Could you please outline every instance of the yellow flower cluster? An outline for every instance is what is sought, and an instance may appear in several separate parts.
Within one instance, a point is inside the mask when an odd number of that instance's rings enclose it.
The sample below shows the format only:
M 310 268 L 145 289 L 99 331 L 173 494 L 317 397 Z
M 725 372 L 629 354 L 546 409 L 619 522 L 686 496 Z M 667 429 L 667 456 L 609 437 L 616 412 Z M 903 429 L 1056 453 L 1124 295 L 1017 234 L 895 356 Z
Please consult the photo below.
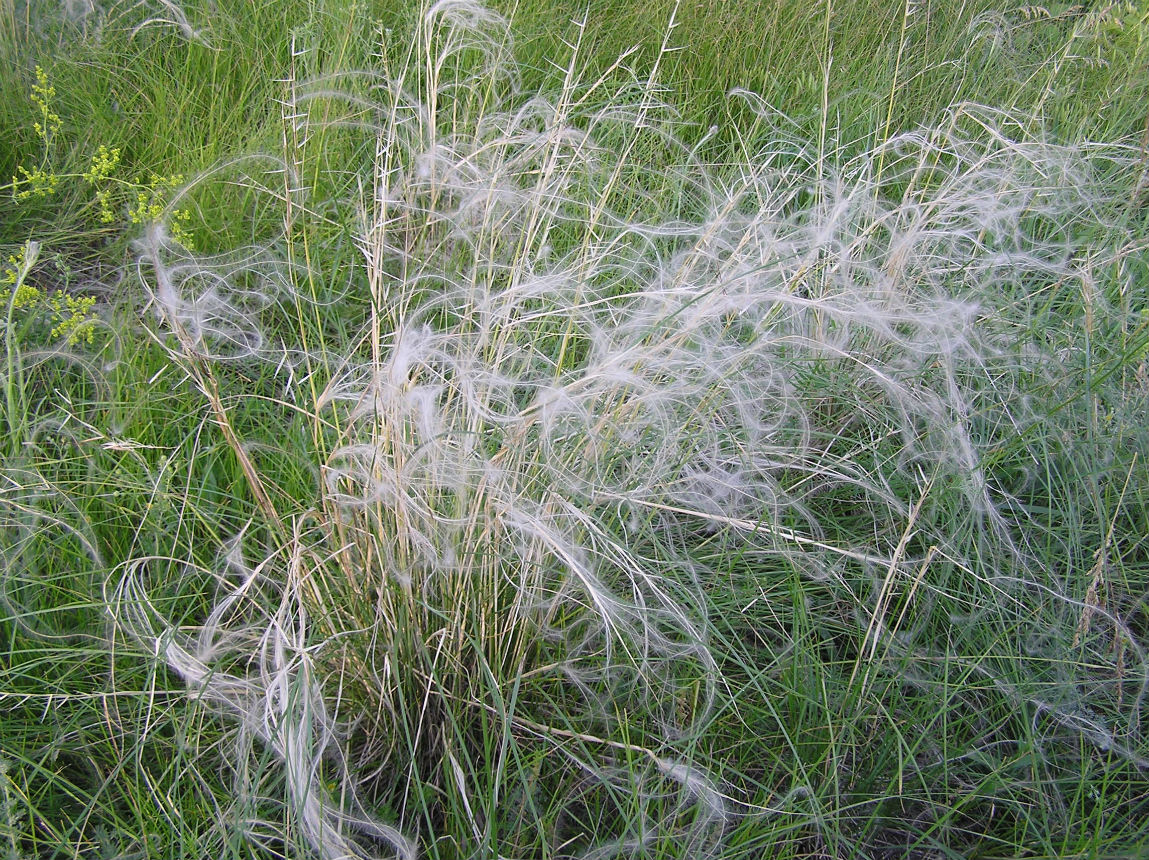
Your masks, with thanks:
M 53 291 L 45 297 L 46 308 L 53 326 L 50 331 L 51 338 L 64 338 L 70 346 L 82 342 L 90 344 L 94 341 L 95 327 L 95 317 L 92 312 L 97 299 L 93 296 L 77 296 L 61 291 Z
M 26 277 L 36 259 L 38 244 L 29 242 L 20 248 L 16 254 L 8 256 L 0 281 L 0 307 L 4 312 L 2 323 L 10 326 L 17 313 L 26 321 L 35 322 L 38 317 L 50 326 L 49 336 L 54 339 L 64 339 L 69 346 L 94 342 L 96 317 L 93 311 L 96 301 L 95 296 L 77 296 L 62 290 L 45 291 L 29 283 Z
M 8 264 L 0 281 L 4 285 L 0 292 L 0 303 L 6 307 L 10 305 L 15 309 L 23 309 L 39 300 L 40 294 L 36 288 L 28 284 L 20 275 L 21 271 L 27 269 L 35 258 L 36 251 L 34 246 L 26 244 L 20 248 L 17 254 L 7 256 Z M 15 286 L 15 295 L 11 292 Z
M 129 214 L 133 224 L 147 224 L 162 221 L 167 210 L 167 197 L 183 183 L 182 175 L 162 176 L 153 176 L 150 183 L 136 194 L 136 204 Z M 189 250 L 193 250 L 192 238 L 187 228 L 191 213 L 185 209 L 176 209 L 171 211 L 169 218 L 166 222 L 172 239 Z
M 100 223 L 111 224 L 116 220 L 117 190 L 135 191 L 135 205 L 127 208 L 130 221 L 135 225 L 166 221 L 172 239 L 190 249 L 193 241 L 188 226 L 191 219 L 190 211 L 183 209 L 169 209 L 168 203 L 173 192 L 183 181 L 181 175 L 153 176 L 147 184 L 117 176 L 121 163 L 121 149 L 101 144 L 91 157 L 88 169 L 79 175 L 93 190 Z M 21 201 L 53 195 L 63 178 L 74 178 L 77 174 L 59 174 L 48 169 L 53 139 L 62 127 L 62 120 L 53 107 L 56 91 L 43 68 L 37 64 L 29 98 L 39 111 L 39 119 L 32 125 L 43 146 L 43 156 L 40 165 L 29 168 L 19 165 L 10 185 L 14 200 Z
M 82 174 L 82 178 L 95 188 L 96 199 L 100 212 L 100 220 L 104 223 L 112 223 L 115 218 L 111 203 L 111 188 L 108 182 L 120 164 L 120 148 L 109 149 L 101 144 L 96 152 L 92 157 L 89 170 Z
M 37 135 L 44 140 L 45 144 L 49 144 L 53 135 L 59 130 L 62 124 L 61 118 L 55 112 L 52 106 L 56 91 L 49 81 L 46 73 L 38 64 L 35 68 L 36 83 L 31 86 L 31 100 L 39 108 L 41 119 L 33 124 L 33 128 Z

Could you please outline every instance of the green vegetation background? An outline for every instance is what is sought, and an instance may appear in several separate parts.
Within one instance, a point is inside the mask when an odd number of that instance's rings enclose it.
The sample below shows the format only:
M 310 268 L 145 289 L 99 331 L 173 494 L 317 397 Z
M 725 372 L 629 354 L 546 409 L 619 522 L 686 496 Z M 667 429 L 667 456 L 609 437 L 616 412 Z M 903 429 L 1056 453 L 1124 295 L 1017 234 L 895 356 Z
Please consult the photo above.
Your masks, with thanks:
M 201 622 L 213 599 L 208 571 L 227 542 L 258 518 L 260 504 L 234 448 L 203 408 L 203 392 L 140 322 L 154 314 L 136 288 L 138 239 L 153 219 L 169 218 L 185 246 L 207 256 L 275 241 L 283 227 L 283 180 L 246 159 L 254 153 L 283 153 L 288 81 L 319 81 L 400 61 L 420 12 L 413 2 L 52 2 L 0 0 L 0 256 L 6 259 L 0 513 L 3 612 L 0 616 L 0 844 L 4 857 L 295 857 L 289 814 L 272 802 L 237 810 L 232 786 L 275 767 L 270 753 L 240 765 L 232 726 L 117 631 L 107 605 L 126 560 L 143 559 L 159 613 L 188 626 Z M 697 552 L 720 554 L 730 576 L 708 595 L 725 691 L 720 708 L 686 753 L 725 776 L 740 808 L 713 852 L 721 857 L 1137 857 L 1149 853 L 1149 752 L 1140 705 L 1149 665 L 1140 649 L 1149 627 L 1149 484 L 1146 480 L 1147 245 L 1143 240 L 1121 260 L 1140 292 L 1104 298 L 1122 309 L 1121 324 L 1094 324 L 1092 300 L 1077 283 L 1042 285 L 1023 333 L 1063 347 L 1074 379 L 1027 393 L 1049 414 L 1048 429 L 997 452 L 999 479 L 1010 481 L 1038 537 L 1029 547 L 1073 594 L 1062 615 L 1088 637 L 1094 611 L 1120 620 L 1106 627 L 1108 662 L 1092 667 L 1088 653 L 1043 655 L 1050 678 L 1089 676 L 1132 718 L 1124 752 L 1100 741 L 1089 723 L 1020 697 L 956 658 L 941 690 L 897 682 L 914 668 L 894 665 L 859 699 L 849 653 L 864 645 L 843 597 L 791 573 L 760 570 L 735 547 L 700 542 Z M 1000 2 L 812 3 L 801 0 L 503 0 L 524 91 L 555 92 L 576 37 L 585 78 L 643 81 L 657 62 L 669 129 L 719 175 L 732 175 L 769 145 L 778 126 L 845 163 L 905 130 L 934 128 L 953 104 L 970 101 L 1019 117 L 1016 129 L 1069 145 L 1149 145 L 1149 11 L 1133 3 L 1034 6 Z M 217 371 L 230 422 L 273 475 L 274 503 L 308 498 L 316 478 L 292 452 L 309 448 L 308 425 L 286 419 L 273 372 L 238 362 Z M 420 849 L 429 857 L 567 857 L 557 834 L 575 827 L 548 809 L 528 807 L 510 850 L 472 838 L 474 818 L 459 796 L 435 783 L 421 802 Z M 982 655 L 1009 680 L 1015 654 L 1040 652 L 1021 608 L 937 634 L 936 654 Z M 296 253 L 308 256 L 310 289 L 332 297 L 347 289 L 357 259 L 346 223 L 318 218 Z M 301 179 L 317 212 L 353 184 L 356 150 L 332 127 L 326 154 L 302 165 Z M 1149 189 L 1143 157 L 1140 177 L 1114 179 L 1113 197 L 1131 235 L 1149 233 Z M 323 300 L 313 329 L 322 344 L 351 340 L 364 318 Z M 843 503 L 828 539 L 846 546 L 875 526 Z M 678 154 L 654 143 L 634 161 L 657 177 Z M 627 807 L 625 798 L 582 813 L 608 830 Z M 383 784 L 373 790 L 374 813 L 391 820 L 401 802 Z M 645 844 L 638 856 L 679 857 L 683 847 L 668 839 Z M 1061 600 L 1038 582 L 1027 592 L 1036 614 Z M 756 92 L 778 119 L 730 96 L 735 87 Z M 669 200 L 665 216 L 696 217 L 695 200 Z M 244 836 L 249 821 L 269 821 L 278 838 Z M 208 171 L 219 175 L 179 198 L 182 180 Z M 614 764 L 620 771 L 645 767 L 624 744 Z M 493 767 L 480 749 L 467 767 Z

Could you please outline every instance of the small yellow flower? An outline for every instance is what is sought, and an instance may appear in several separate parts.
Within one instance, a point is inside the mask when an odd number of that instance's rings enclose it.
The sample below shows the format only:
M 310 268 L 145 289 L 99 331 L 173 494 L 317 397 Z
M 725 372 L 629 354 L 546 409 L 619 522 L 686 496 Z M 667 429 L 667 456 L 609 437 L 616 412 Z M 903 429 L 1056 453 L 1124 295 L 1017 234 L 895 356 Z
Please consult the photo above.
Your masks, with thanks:
M 82 174 L 82 178 L 95 187 L 96 200 L 100 213 L 100 219 L 102 223 L 112 223 L 115 218 L 112 208 L 112 189 L 106 184 L 120 164 L 120 148 L 109 149 L 104 145 L 100 145 L 91 159 L 89 170 Z
M 13 177 L 12 184 L 15 200 L 20 201 L 35 197 L 44 197 L 52 195 L 55 191 L 59 182 L 59 177 L 54 174 L 48 173 L 39 167 L 34 167 L 30 171 L 22 166 L 17 166 L 18 175 Z M 22 190 L 15 190 L 22 186 L 28 186 Z
M 53 338 L 66 337 L 68 345 L 75 345 L 81 342 L 92 343 L 94 338 L 94 327 L 95 317 L 91 314 L 97 298 L 91 296 L 75 296 L 56 290 L 49 297 L 47 303 L 53 325 L 50 333 Z
M 174 175 L 166 177 L 154 176 L 147 189 L 138 192 L 136 206 L 130 213 L 131 222 L 138 224 L 147 224 L 163 221 L 167 208 L 167 198 L 170 192 L 179 187 L 183 180 L 182 175 Z M 189 211 L 182 209 L 175 209 L 170 212 L 170 218 L 167 223 L 171 238 L 189 250 L 193 250 L 192 239 L 185 225 L 190 221 L 191 216 Z
M 56 91 L 49 81 L 46 73 L 41 66 L 35 65 L 36 83 L 31 86 L 31 101 L 40 108 L 41 120 L 33 124 L 34 132 L 46 142 L 50 142 L 50 137 L 61 128 L 62 120 L 52 107 L 52 103 L 56 95 Z
M 42 296 L 40 290 L 27 282 L 25 276 L 37 257 L 38 246 L 27 242 L 15 255 L 9 255 L 0 283 L 5 285 L 0 291 L 0 308 L 6 313 L 12 311 L 20 311 L 24 312 L 40 303 Z
M 27 282 L 26 277 L 37 257 L 39 248 L 38 243 L 28 242 L 16 254 L 8 256 L 0 281 L 0 306 L 5 312 L 5 325 L 18 310 L 20 318 L 45 321 L 50 326 L 49 337 L 64 338 L 69 346 L 94 342 L 96 317 L 93 312 L 96 301 L 95 296 L 76 296 L 61 290 L 45 292 Z

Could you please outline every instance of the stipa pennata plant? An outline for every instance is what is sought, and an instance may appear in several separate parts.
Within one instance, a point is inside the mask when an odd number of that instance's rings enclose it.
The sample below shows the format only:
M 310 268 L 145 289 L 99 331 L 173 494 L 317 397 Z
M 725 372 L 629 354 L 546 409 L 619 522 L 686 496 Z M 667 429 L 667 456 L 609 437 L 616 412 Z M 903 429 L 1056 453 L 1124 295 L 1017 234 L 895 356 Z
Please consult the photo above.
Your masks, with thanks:
M 213 49 L 210 37 L 210 27 L 196 25 L 182 4 L 167 0 L 141 0 L 131 3 L 105 3 L 98 0 L 64 0 L 58 3 L 38 4 L 33 16 L 40 31 L 58 31 L 61 37 L 81 37 L 98 40 L 106 33 L 126 32 L 130 41 L 158 31 L 176 34 L 187 42 Z
M 230 713 L 280 761 L 290 821 L 321 856 L 362 855 L 373 838 L 408 856 L 416 844 L 451 856 L 545 844 L 556 855 L 717 854 L 739 804 L 717 761 L 694 755 L 725 685 L 707 620 L 708 594 L 729 576 L 732 556 L 762 573 L 796 569 L 815 592 L 830 589 L 851 665 L 844 683 L 854 702 L 891 680 L 887 663 L 924 688 L 942 661 L 925 637 L 983 599 L 984 624 L 1011 623 L 1034 583 L 992 455 L 1032 433 L 1042 414 L 1017 391 L 1053 384 L 1040 345 L 1027 345 L 1034 293 L 1099 272 L 1099 252 L 1078 246 L 1079 223 L 1117 224 L 1096 172 L 1131 168 L 1136 149 L 1064 147 L 1034 137 L 1007 115 L 959 104 L 939 127 L 900 134 L 855 155 L 785 138 L 722 171 L 699 164 L 664 119 L 653 82 L 581 78 L 576 51 L 554 96 L 520 92 L 501 19 L 474 1 L 442 0 L 424 11 L 407 54 L 377 73 L 289 86 L 285 200 L 294 207 L 313 107 L 346 106 L 332 127 L 363 137 L 364 162 L 342 204 L 356 214 L 358 332 L 342 341 L 307 327 L 317 298 L 300 286 L 322 279 L 263 250 L 220 258 L 195 257 L 155 226 L 141 239 L 141 270 L 175 361 L 187 369 L 242 466 L 262 522 L 221 554 L 217 603 L 197 631 L 174 630 L 148 597 L 142 564 L 132 564 L 110 603 L 116 617 L 207 701 Z M 309 422 L 315 495 L 297 511 L 285 509 L 270 474 L 233 428 L 217 367 L 233 359 L 274 361 L 287 387 L 280 401 Z M 1122 678 L 1138 677 L 1137 690 L 1085 701 L 1071 660 L 1052 686 L 1034 654 L 1032 683 L 975 658 L 967 668 L 1015 703 L 1032 705 L 1068 734 L 1142 763 L 1135 729 L 1146 664 L 1135 635 L 1108 613 L 1124 642 Z M 1076 628 L 1069 594 L 1043 583 L 1055 603 L 1052 639 L 1065 645 Z M 678 152 L 679 167 L 650 176 L 641 161 L 651 146 Z M 987 572 L 984 557 L 998 558 L 1018 575 Z M 737 93 L 763 118 L 772 114 L 749 93 Z M 386 825 L 366 811 L 369 804 L 394 816 Z

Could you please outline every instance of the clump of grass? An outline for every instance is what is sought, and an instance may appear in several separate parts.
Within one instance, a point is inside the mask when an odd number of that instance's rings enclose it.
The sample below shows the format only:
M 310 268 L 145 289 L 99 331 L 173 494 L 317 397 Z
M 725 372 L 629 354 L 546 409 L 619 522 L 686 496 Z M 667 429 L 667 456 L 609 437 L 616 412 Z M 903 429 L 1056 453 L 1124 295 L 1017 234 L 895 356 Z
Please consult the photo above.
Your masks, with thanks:
M 512 856 L 723 855 L 739 822 L 785 810 L 761 801 L 765 787 L 708 747 L 742 690 L 732 686 L 747 658 L 723 651 L 711 611 L 739 565 L 759 580 L 795 575 L 835 672 L 826 709 L 851 733 L 871 698 L 934 689 L 958 671 L 968 705 L 984 697 L 1034 714 L 1043 742 L 1081 744 L 1138 769 L 1148 764 L 1139 717 L 1149 673 L 1136 630 L 1073 582 L 1038 569 L 1020 483 L 999 468 L 1007 461 L 1045 469 L 1048 411 L 1031 393 L 1059 390 L 1049 346 L 1033 335 L 1068 284 L 1089 294 L 1090 324 L 1132 326 L 1144 302 L 1125 265 L 1138 248 L 1124 204 L 1106 191 L 1134 183 L 1141 155 L 1135 144 L 1059 145 L 1013 114 L 957 103 L 939 125 L 895 134 L 856 156 L 824 130 L 814 143 L 777 128 L 770 145 L 721 170 L 699 163 L 659 103 L 657 62 L 648 79 L 618 86 L 614 75 L 583 79 L 577 39 L 555 96 L 520 91 L 503 20 L 473 0 L 441 0 L 423 11 L 407 51 L 384 48 L 382 68 L 351 77 L 289 83 L 282 173 L 288 225 L 275 246 L 225 258 L 195 255 L 156 225 L 139 240 L 141 280 L 160 319 L 154 335 L 193 382 L 234 455 L 257 514 L 221 551 L 214 604 L 197 626 L 175 626 L 150 596 L 142 562 L 127 564 L 109 602 L 113 617 L 207 702 L 238 721 L 241 762 L 264 748 L 280 764 L 279 782 L 236 778 L 256 806 L 280 790 L 286 830 L 254 817 L 244 824 L 257 840 L 296 839 L 324 857 L 360 856 L 383 844 L 400 856 Z M 292 456 L 314 472 L 310 495 L 291 491 L 237 425 L 228 364 L 267 365 L 284 434 L 310 441 Z M 359 148 L 330 216 L 313 213 L 300 190 L 315 136 Z M 357 257 L 337 327 L 319 285 L 341 281 L 308 254 L 310 233 L 353 221 Z M 923 776 L 989 741 L 967 737 L 958 751 L 916 748 L 901 772 Z M 793 767 L 786 805 L 862 772 L 814 775 Z M 678 166 L 652 177 L 641 163 L 648 146 L 679 153 Z M 736 93 L 767 124 L 778 116 L 750 92 Z

